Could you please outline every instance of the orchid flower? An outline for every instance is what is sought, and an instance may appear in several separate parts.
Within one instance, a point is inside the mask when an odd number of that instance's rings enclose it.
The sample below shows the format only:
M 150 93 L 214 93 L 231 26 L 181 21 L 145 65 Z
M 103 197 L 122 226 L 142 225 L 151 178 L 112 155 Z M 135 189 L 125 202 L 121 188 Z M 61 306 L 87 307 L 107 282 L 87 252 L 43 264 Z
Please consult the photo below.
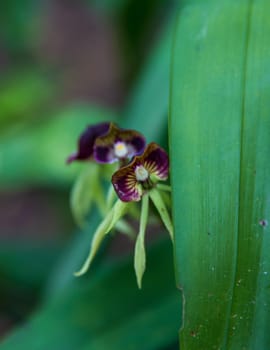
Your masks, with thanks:
M 146 148 L 143 154 L 134 157 L 132 161 L 115 172 L 112 177 L 112 184 L 119 198 L 98 227 L 93 237 L 88 257 L 82 267 L 75 275 L 80 276 L 86 272 L 96 254 L 103 239 L 117 223 L 119 219 L 127 213 L 132 203 L 142 201 L 139 233 L 137 236 L 135 248 L 134 264 L 138 285 L 141 289 L 142 277 L 145 271 L 146 259 L 144 240 L 147 223 L 149 207 L 149 199 L 152 201 L 169 233 L 173 241 L 173 226 L 166 206 L 161 195 L 160 191 L 170 191 L 170 186 L 159 184 L 158 181 L 166 181 L 168 177 L 169 167 L 169 160 L 166 151 L 156 144 L 152 142 Z M 107 157 L 113 149 L 110 145 L 110 151 L 107 151 Z M 129 143 L 126 140 L 126 148 Z M 108 136 L 105 134 L 103 140 Z M 111 144 L 115 144 L 115 139 Z
M 70 155 L 67 160 L 67 164 L 77 161 L 90 161 L 84 169 L 73 186 L 71 198 L 71 208 L 75 219 L 79 226 L 84 227 L 86 223 L 86 217 L 93 203 L 97 205 L 103 217 L 111 207 L 115 199 L 113 187 L 110 188 L 106 200 L 103 192 L 102 178 L 105 178 L 109 169 L 110 175 L 115 170 L 115 166 L 109 166 L 112 163 L 118 162 L 120 166 L 126 163 L 135 155 L 142 153 L 145 146 L 145 139 L 139 132 L 132 130 L 119 129 L 115 124 L 108 122 L 104 122 L 87 127 L 80 136 L 78 142 L 78 147 L 77 151 Z M 126 232 L 132 235 L 132 228 L 127 229 L 129 225 L 123 221 L 117 223 L 118 229 L 122 232 Z M 109 163 L 107 168 L 101 167 L 100 163 Z

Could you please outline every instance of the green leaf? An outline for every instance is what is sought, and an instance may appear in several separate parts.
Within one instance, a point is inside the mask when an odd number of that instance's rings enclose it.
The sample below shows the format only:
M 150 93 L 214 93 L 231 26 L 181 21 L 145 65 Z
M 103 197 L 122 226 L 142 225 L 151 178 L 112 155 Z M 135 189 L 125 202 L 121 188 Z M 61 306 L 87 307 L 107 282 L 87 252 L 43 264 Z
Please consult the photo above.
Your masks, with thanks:
M 140 226 L 138 235 L 136 240 L 134 258 L 134 266 L 137 279 L 137 283 L 139 288 L 141 288 L 142 284 L 142 278 L 145 271 L 146 263 L 145 242 L 145 232 L 147 224 L 148 215 L 149 203 L 149 198 L 148 194 L 147 194 L 142 197 L 141 217 L 140 220 Z
M 249 1 L 187 1 L 180 14 L 177 25 L 173 55 L 170 126 L 170 136 L 173 212 L 175 231 L 175 256 L 177 283 L 182 289 L 185 304 L 180 339 L 181 350 L 210 349 L 236 350 L 241 349 L 269 349 L 270 343 L 269 323 L 270 319 L 270 259 L 269 250 L 270 238 L 268 226 L 262 226 L 262 219 L 269 219 L 270 173 L 269 157 L 270 143 L 270 69 L 269 65 L 270 53 L 268 39 L 270 35 L 269 11 L 270 5 L 267 0 Z
M 162 242 L 149 252 L 148 258 L 149 272 L 145 277 L 143 290 L 139 291 L 136 287 L 133 270 L 132 261 L 121 261 L 108 265 L 97 271 L 91 279 L 74 279 L 72 284 L 49 302 L 45 304 L 29 323 L 16 331 L 0 345 L 0 350 L 28 349 L 43 350 L 47 349 L 58 350 L 91 349 L 100 350 L 108 349 L 112 350 L 125 348 L 130 349 L 138 349 L 138 344 L 142 345 L 142 349 L 151 350 L 165 347 L 175 342 L 179 325 L 179 314 L 174 312 L 181 309 L 179 295 L 174 286 L 174 275 L 172 269 L 172 254 L 170 244 Z M 126 347 L 121 346 L 126 343 Z

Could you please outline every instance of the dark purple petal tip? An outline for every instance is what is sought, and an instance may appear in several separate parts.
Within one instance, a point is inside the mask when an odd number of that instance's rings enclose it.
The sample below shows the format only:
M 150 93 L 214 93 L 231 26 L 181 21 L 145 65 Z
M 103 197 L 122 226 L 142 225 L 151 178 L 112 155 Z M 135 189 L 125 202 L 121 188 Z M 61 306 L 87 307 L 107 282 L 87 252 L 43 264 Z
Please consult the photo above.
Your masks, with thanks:
M 145 148 L 146 144 L 145 138 L 141 135 L 134 135 L 134 137 L 130 140 L 130 144 L 132 148 L 132 152 L 131 157 L 135 156 L 140 155 L 142 154 Z
M 104 146 L 100 146 L 98 147 L 94 147 L 94 159 L 99 163 L 112 163 L 115 161 L 115 157 L 114 156 L 113 151 L 110 147 Z
M 148 170 L 151 176 L 156 178 L 159 180 L 165 180 L 168 178 L 169 166 L 169 160 L 167 152 L 155 143 L 153 142 L 148 145 L 148 146 L 143 155 L 145 168 Z
M 88 126 L 85 130 L 80 136 L 78 143 L 78 150 L 67 158 L 67 162 L 68 164 L 76 160 L 84 160 L 88 159 L 92 157 L 93 153 L 94 144 L 97 138 L 104 135 L 108 132 L 110 127 L 110 123 L 108 122 L 102 122 L 104 123 L 95 124 L 97 125 Z

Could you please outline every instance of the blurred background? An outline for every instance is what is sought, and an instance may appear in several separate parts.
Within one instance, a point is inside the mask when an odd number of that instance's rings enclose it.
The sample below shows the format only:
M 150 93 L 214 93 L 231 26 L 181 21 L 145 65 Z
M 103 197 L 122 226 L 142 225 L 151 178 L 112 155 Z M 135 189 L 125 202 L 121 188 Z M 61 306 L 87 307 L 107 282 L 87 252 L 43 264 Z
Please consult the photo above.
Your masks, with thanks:
M 3 340 L 15 327 L 22 325 L 41 307 L 47 292 L 55 288 L 60 279 L 65 275 L 64 281 L 71 280 L 75 260 L 77 268 L 84 255 L 74 258 L 78 252 L 73 252 L 74 236 L 78 237 L 78 229 L 71 215 L 69 200 L 72 183 L 83 167 L 79 163 L 66 166 L 65 159 L 76 147 L 78 135 L 86 125 L 103 120 L 115 120 L 120 125 L 139 129 L 145 133 L 149 141 L 154 140 L 166 146 L 166 124 L 169 88 L 169 68 L 171 39 L 176 6 L 176 0 L 76 0 L 2 0 L 0 4 L 0 225 L 0 336 Z M 163 293 L 171 293 L 174 287 L 173 271 L 165 272 L 170 280 L 169 290 Z M 114 254 L 123 254 L 121 246 L 114 243 Z M 88 237 L 75 245 L 87 247 Z M 164 348 L 177 341 L 171 335 Z M 132 288 L 137 289 L 135 280 L 132 275 Z M 66 263 L 69 267 L 65 271 L 61 270 Z M 131 252 L 129 247 L 124 253 Z

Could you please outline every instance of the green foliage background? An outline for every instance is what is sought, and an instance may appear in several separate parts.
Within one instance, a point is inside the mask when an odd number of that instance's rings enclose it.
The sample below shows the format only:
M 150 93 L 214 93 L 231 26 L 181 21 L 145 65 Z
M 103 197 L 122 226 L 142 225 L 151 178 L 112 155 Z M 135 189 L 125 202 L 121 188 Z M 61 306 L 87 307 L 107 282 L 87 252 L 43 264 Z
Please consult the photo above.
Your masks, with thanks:
M 39 44 L 39 29 L 46 8 L 44 1 L 11 1 L 1 3 L 3 43 L 8 59 L 1 69 L 0 96 L 0 187 L 4 200 L 0 203 L 4 211 L 6 198 L 23 194 L 30 190 L 50 192 L 48 204 L 60 218 L 66 231 L 53 239 L 45 240 L 25 235 L 18 224 L 16 237 L 0 236 L 1 313 L 12 320 L 13 328 L 0 344 L 0 350 L 97 349 L 179 349 L 178 332 L 180 328 L 180 349 L 268 350 L 270 346 L 268 327 L 270 319 L 269 299 L 269 206 L 270 92 L 269 5 L 267 0 L 214 1 L 184 0 L 180 2 L 152 0 L 143 5 L 134 0 L 79 1 L 84 11 L 92 11 L 112 22 L 119 38 L 121 57 L 125 64 L 126 102 L 116 105 L 105 104 L 93 99 L 63 98 L 65 61 L 60 68 L 49 60 L 45 63 L 34 54 L 33 47 Z M 122 251 L 120 255 L 110 254 L 113 239 L 107 239 L 90 272 L 79 280 L 72 276 L 87 254 L 92 235 L 100 220 L 96 207 L 91 210 L 85 229 L 80 230 L 71 224 L 68 197 L 72 184 L 84 165 L 65 166 L 65 159 L 76 147 L 77 138 L 85 125 L 111 119 L 123 127 L 136 129 L 145 134 L 148 142 L 155 141 L 167 148 L 169 130 L 169 139 L 175 244 L 174 255 L 169 239 L 159 238 L 147 246 L 147 267 L 142 290 L 137 290 L 131 255 Z M 1 232 L 7 228 L 2 223 Z M 169 108 L 169 128 L 167 126 Z

